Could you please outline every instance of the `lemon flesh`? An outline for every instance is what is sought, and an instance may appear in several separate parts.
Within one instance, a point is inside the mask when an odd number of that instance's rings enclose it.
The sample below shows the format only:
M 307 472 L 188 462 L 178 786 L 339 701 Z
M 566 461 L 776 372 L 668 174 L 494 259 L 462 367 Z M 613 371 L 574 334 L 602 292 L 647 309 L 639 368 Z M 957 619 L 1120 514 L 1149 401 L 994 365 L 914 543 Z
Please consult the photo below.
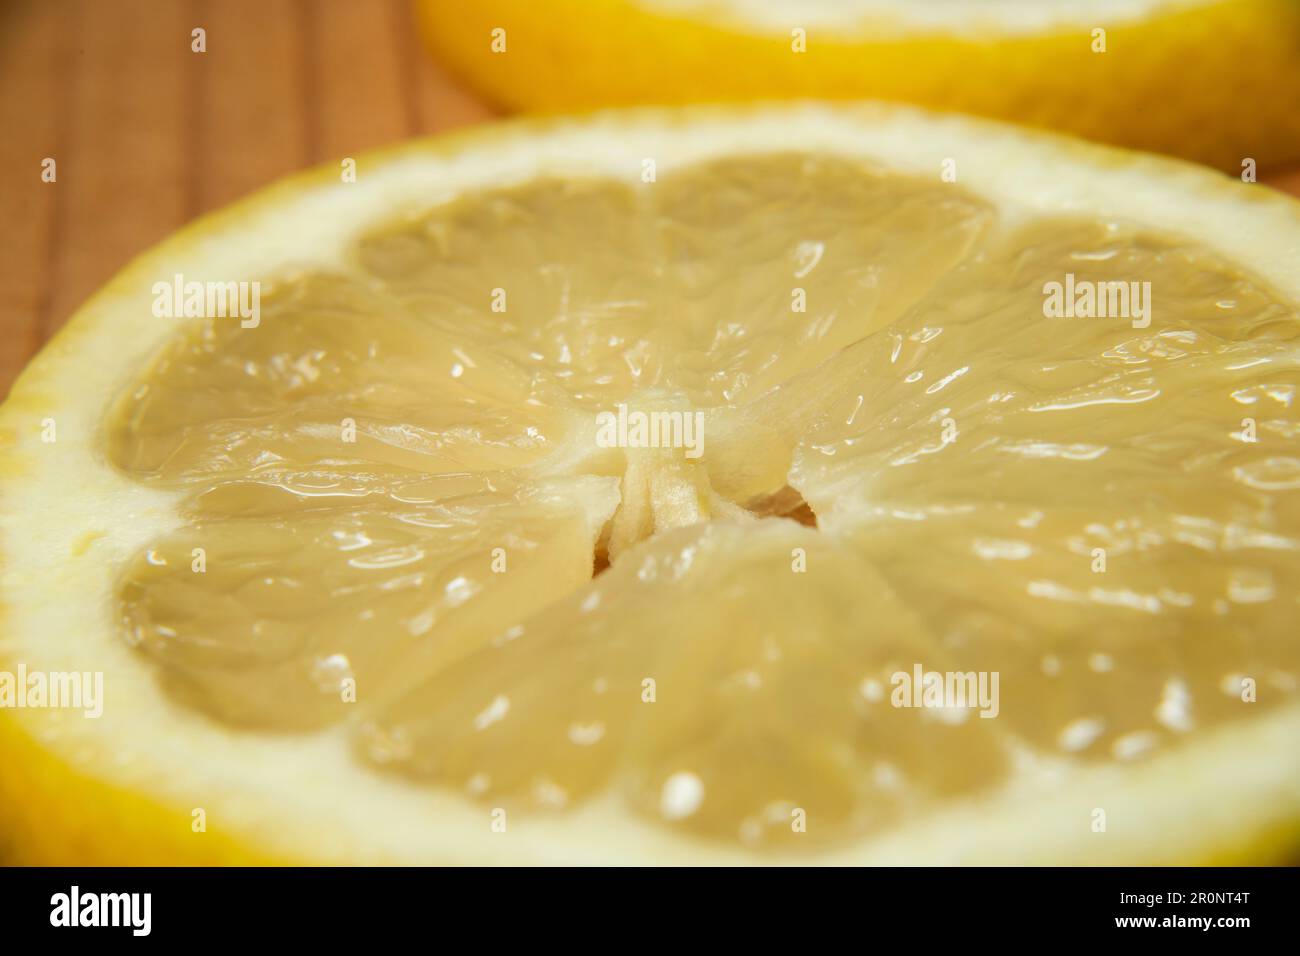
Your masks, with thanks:
M 809 849 L 854 840 L 932 806 L 1005 783 L 1026 762 L 1135 760 L 1216 725 L 1280 707 L 1295 697 L 1300 463 L 1293 399 L 1300 326 L 1278 294 L 1207 250 L 1122 225 L 1056 217 L 1005 228 L 989 205 L 947 184 L 892 175 L 831 156 L 768 155 L 684 168 L 663 184 L 543 181 L 481 194 L 363 236 L 350 272 L 299 275 L 274 288 L 258 331 L 213 318 L 172 344 L 107 419 L 114 463 L 136 479 L 184 489 L 187 526 L 127 570 L 119 593 L 126 633 L 186 702 L 231 722 L 281 730 L 356 722 L 361 759 L 520 813 L 558 812 L 611 788 L 657 822 L 719 841 Z M 583 419 L 618 405 L 704 409 L 726 453 L 716 466 L 707 440 L 697 466 L 676 450 L 600 453 Z M 1006 701 L 988 722 L 961 708 L 924 716 L 890 705 L 892 675 L 918 664 L 939 672 L 997 672 Z M 1043 317 L 1044 285 L 1069 273 L 1077 283 L 1150 282 L 1149 317 Z M 650 497 L 608 574 L 589 582 L 600 528 Z M 779 518 L 743 518 L 788 485 L 822 525 L 820 534 Z M 1242 703 L 1243 679 L 1263 683 L 1263 701 Z M 800 810 L 816 822 L 811 838 L 789 824 Z M 198 542 L 209 568 L 196 575 L 189 555 Z M 367 691 L 355 704 L 343 691 L 349 678 Z M 716 517 L 726 525 L 660 532 Z M 642 700 L 647 679 L 665 699 Z
M 223 838 L 272 858 L 328 860 L 1037 860 L 1196 860 L 1247 847 L 1260 859 L 1289 847 L 1300 768 L 1285 746 L 1297 723 L 1300 479 L 1296 410 L 1300 282 L 1283 252 L 1300 232 L 1293 205 L 1179 167 L 907 112 L 799 109 L 613 117 L 378 161 L 368 203 L 317 232 L 319 249 L 258 264 L 254 244 L 355 195 L 322 181 L 245 219 L 203 225 L 264 284 L 259 325 L 223 318 L 141 322 L 151 283 L 183 266 L 219 276 L 212 243 L 157 253 L 87 309 L 84 335 L 141 330 L 121 369 L 99 376 L 94 349 L 60 345 L 29 373 L 4 413 L 14 431 L 56 411 L 66 439 L 11 455 L 5 490 L 23 505 L 6 519 L 11 623 L 1 659 L 49 669 L 99 666 L 115 691 L 101 723 L 28 710 L 3 739 L 54 784 L 0 787 L 16 819 L 78 775 L 150 801 L 155 810 L 121 809 L 122 833 L 149 832 L 146 858 L 212 858 L 216 851 L 156 809 L 207 807 Z M 697 447 L 611 447 L 597 439 L 599 415 L 619 407 L 700 416 Z M 980 706 L 897 707 L 900 677 L 922 670 L 997 688 Z M 1047 316 L 1047 288 L 1128 288 L 1131 314 Z M 111 861 L 129 852 L 84 804 L 69 813 L 90 831 L 25 855 L 57 860 L 93 844 Z M 940 174 L 949 137 L 986 145 L 955 184 Z M 23 545 L 21 516 L 45 514 L 62 544 Z M 1204 807 L 1227 799 L 1233 822 L 1205 832 Z M 451 195 L 422 184 L 472 168 Z M 514 149 L 545 157 L 536 168 L 508 168 Z M 625 143 L 585 160 L 617 128 Z M 659 175 L 646 179 L 641 157 L 659 154 Z

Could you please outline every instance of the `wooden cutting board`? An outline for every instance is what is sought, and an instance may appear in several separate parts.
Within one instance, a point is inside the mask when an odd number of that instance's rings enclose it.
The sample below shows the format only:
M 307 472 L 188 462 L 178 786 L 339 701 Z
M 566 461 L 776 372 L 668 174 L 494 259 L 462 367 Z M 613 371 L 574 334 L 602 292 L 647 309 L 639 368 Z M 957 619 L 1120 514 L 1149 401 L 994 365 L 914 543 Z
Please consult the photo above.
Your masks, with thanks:
M 434 67 L 417 41 L 406 0 L 14 0 L 0 3 L 0 268 L 0 397 L 35 352 L 89 295 L 131 258 L 186 222 L 294 170 L 418 135 L 483 121 L 493 113 Z M 1300 172 L 1264 179 L 1300 195 Z M 206 53 L 191 51 L 193 29 L 206 31 Z M 44 159 L 55 159 L 56 182 L 41 181 Z

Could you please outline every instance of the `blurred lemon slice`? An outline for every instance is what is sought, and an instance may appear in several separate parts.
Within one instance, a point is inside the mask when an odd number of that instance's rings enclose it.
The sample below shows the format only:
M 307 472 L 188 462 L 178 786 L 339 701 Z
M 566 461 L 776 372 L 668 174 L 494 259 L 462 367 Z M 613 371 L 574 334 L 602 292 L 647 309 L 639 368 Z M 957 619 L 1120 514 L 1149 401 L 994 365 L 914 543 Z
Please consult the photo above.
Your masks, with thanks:
M 1290 0 L 1058 0 L 1030 3 L 1008 0 L 558 0 L 542 4 L 522 0 L 416 0 L 423 34 L 436 56 L 492 101 L 511 109 L 564 110 L 624 104 L 810 97 L 891 99 L 1049 127 L 1124 146 L 1165 152 L 1240 172 L 1247 160 L 1274 175 L 1300 159 L 1300 115 L 1292 106 L 1300 97 L 1300 8 Z
M 794 106 L 611 113 L 585 120 L 516 124 L 362 157 L 356 183 L 327 170 L 289 180 L 191 227 L 140 258 L 90 301 L 23 376 L 3 410 L 3 626 L 0 801 L 8 857 L 25 861 L 588 862 L 1155 862 L 1274 858 L 1291 852 L 1299 811 L 1300 460 L 1295 400 L 1300 359 L 1300 216 L 1293 201 L 1186 165 L 901 108 Z M 210 282 L 247 286 L 248 315 L 168 315 L 168 305 Z M 67 693 L 103 686 L 97 701 L 35 696 L 21 674 Z

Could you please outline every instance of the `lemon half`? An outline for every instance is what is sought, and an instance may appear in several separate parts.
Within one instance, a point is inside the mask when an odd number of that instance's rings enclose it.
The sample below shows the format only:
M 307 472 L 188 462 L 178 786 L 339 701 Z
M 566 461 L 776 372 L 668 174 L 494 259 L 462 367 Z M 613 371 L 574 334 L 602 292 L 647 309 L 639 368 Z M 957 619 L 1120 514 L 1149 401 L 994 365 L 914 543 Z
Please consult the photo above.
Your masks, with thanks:
M 638 111 L 501 126 L 361 157 L 354 183 L 331 167 L 291 179 L 195 224 L 135 261 L 85 306 L 24 374 L 3 409 L 3 673 L 102 675 L 102 714 L 70 706 L 0 707 L 0 815 L 7 858 L 31 862 L 1144 862 L 1275 859 L 1293 851 L 1299 813 L 1300 454 L 1295 399 L 1300 358 L 1300 207 L 1284 197 L 1186 165 L 986 123 L 879 105 Z M 186 315 L 187 288 L 259 282 L 256 313 Z M 923 698 L 930 673 L 974 696 Z

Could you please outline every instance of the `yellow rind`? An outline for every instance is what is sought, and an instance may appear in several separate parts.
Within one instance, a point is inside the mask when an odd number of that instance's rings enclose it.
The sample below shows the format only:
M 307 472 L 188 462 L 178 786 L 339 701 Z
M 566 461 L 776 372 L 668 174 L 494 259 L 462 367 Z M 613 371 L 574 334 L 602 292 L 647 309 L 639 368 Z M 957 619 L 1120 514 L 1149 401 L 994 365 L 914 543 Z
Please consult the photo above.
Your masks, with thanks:
M 1248 157 L 1264 172 L 1277 172 L 1300 157 L 1300 4 L 1284 0 L 1212 0 L 1176 3 L 1132 22 L 1067 25 L 1040 34 L 930 31 L 848 23 L 841 29 L 808 28 L 806 53 L 792 53 L 790 29 L 778 33 L 703 12 L 696 18 L 668 15 L 639 0 L 415 0 L 420 30 L 438 59 L 496 105 L 514 110 L 567 111 L 635 104 L 793 98 L 884 99 L 980 115 L 1050 128 L 1113 144 L 1180 156 L 1237 172 Z M 1106 28 L 1106 53 L 1092 52 L 1092 27 Z M 492 52 L 493 29 L 505 29 L 506 52 Z
M 14 712 L 0 710 L 0 758 L 6 768 L 0 779 L 0 866 L 98 866 L 131 865 L 192 866 L 278 865 L 294 861 L 275 859 L 216 827 L 195 834 L 191 813 L 180 807 L 164 805 L 146 796 L 81 773 L 33 740 Z

